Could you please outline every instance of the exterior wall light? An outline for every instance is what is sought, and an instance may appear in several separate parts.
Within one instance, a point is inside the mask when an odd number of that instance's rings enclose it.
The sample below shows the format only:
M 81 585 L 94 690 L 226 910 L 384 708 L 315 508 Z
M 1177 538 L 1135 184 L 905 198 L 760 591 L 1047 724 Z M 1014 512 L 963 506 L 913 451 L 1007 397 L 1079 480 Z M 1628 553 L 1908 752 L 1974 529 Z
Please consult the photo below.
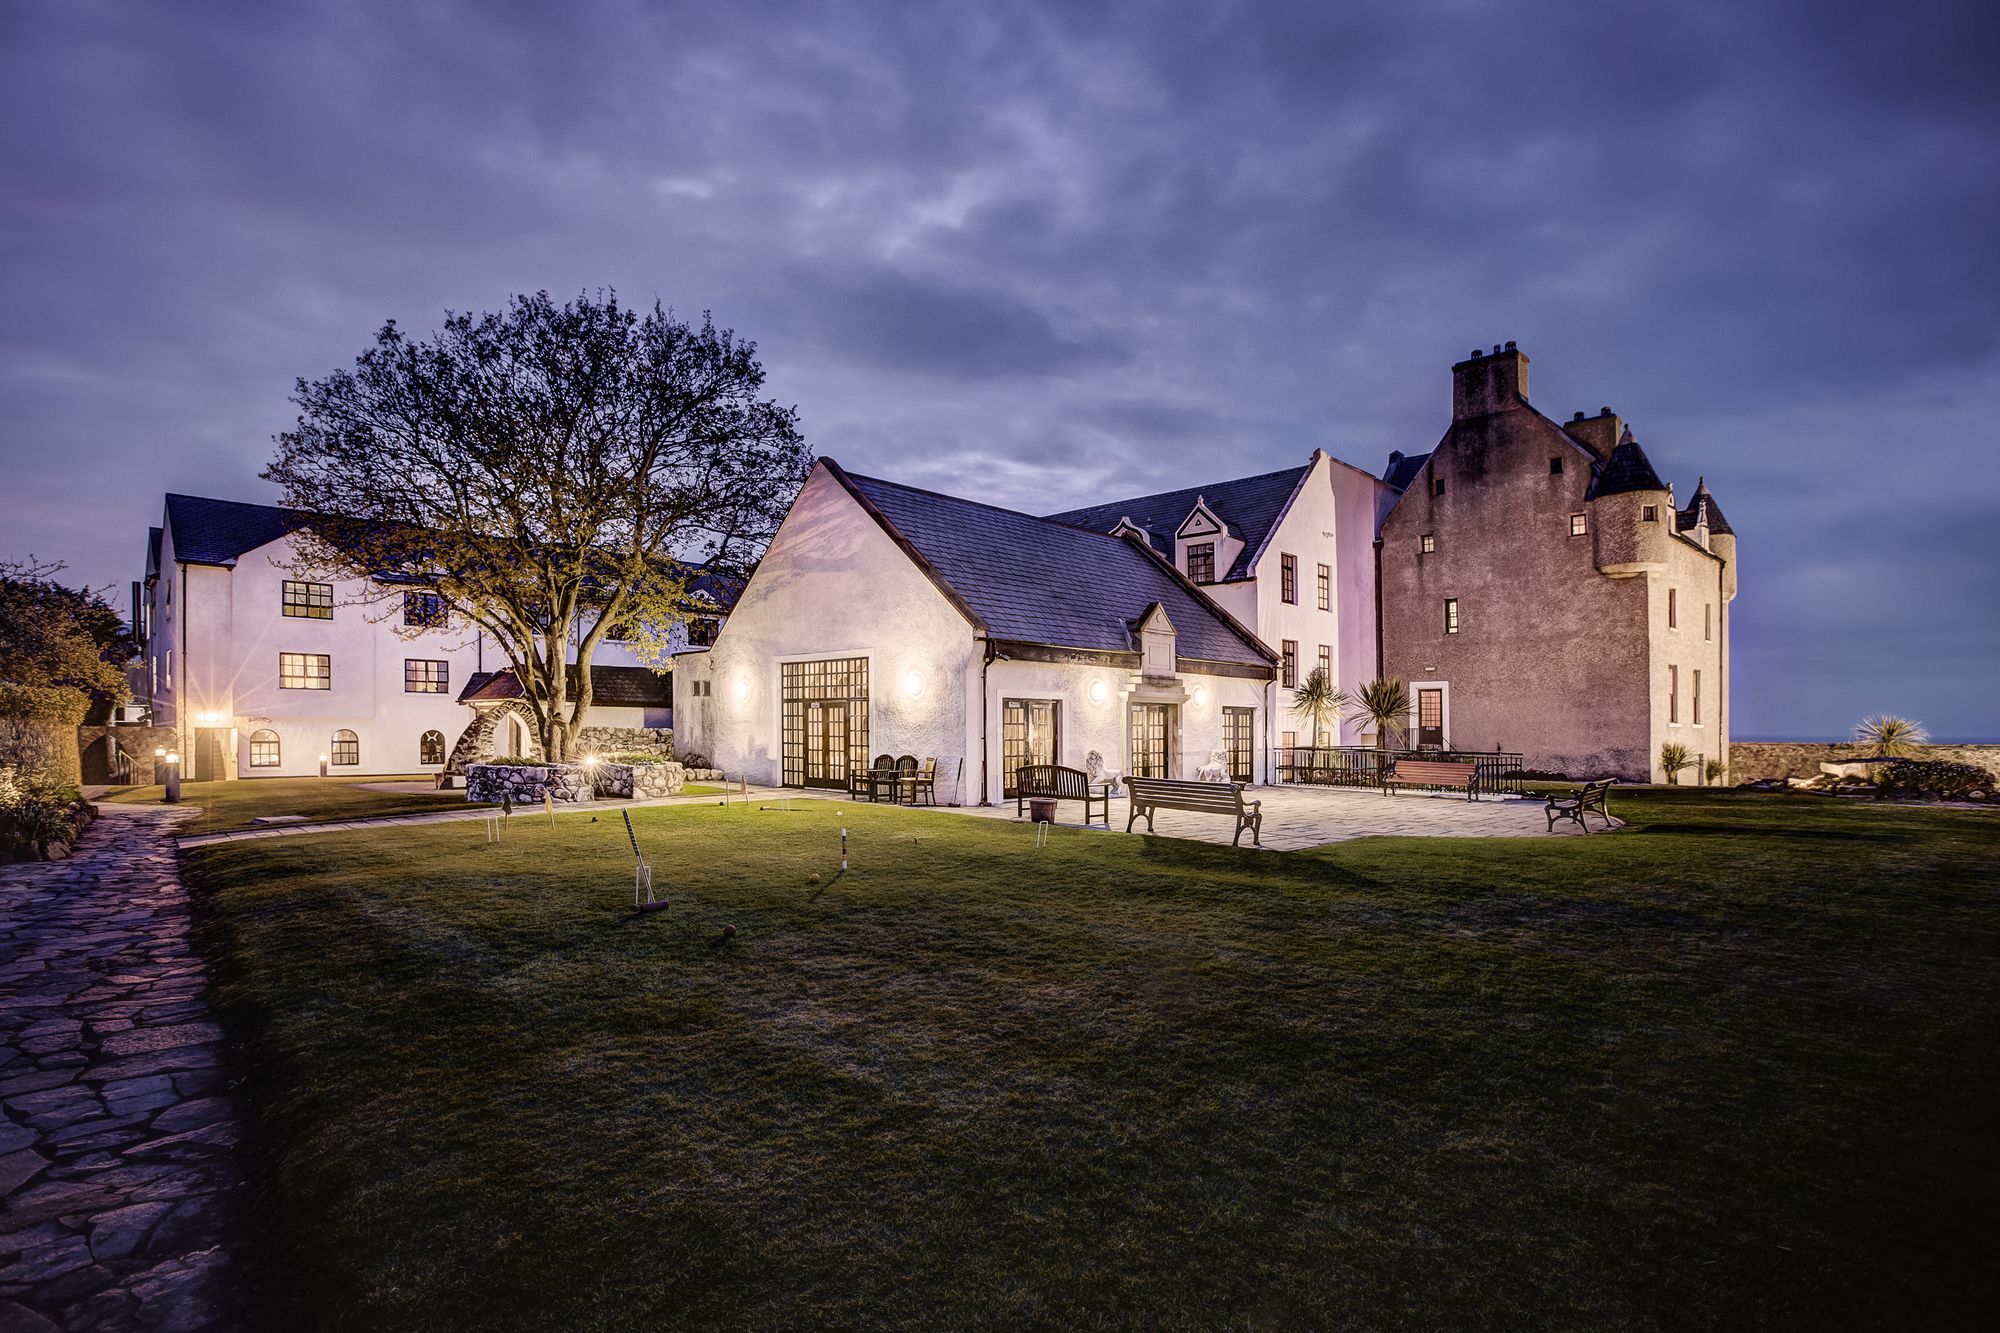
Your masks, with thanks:
M 219 712 L 211 711 L 205 711 L 200 716 L 200 723 L 205 726 L 219 726 L 222 722 L 222 716 Z
M 903 689 L 907 696 L 913 699 L 922 697 L 926 687 L 925 679 L 921 671 L 913 668 L 906 672 L 903 679 Z
M 1102 705 L 1106 700 L 1108 693 L 1108 689 L 1103 679 L 1093 679 L 1089 684 L 1087 692 L 1090 702 L 1095 705 Z
M 746 676 L 739 676 L 736 681 L 734 689 L 735 698 L 740 703 L 748 700 L 750 693 L 750 685 Z
M 177 752 L 169 751 L 164 756 L 165 762 L 170 765 L 178 765 L 180 761 L 180 757 Z
M 1207 691 L 1205 687 L 1197 685 L 1193 691 L 1192 696 L 1193 703 L 1198 707 L 1205 707 L 1207 702 Z

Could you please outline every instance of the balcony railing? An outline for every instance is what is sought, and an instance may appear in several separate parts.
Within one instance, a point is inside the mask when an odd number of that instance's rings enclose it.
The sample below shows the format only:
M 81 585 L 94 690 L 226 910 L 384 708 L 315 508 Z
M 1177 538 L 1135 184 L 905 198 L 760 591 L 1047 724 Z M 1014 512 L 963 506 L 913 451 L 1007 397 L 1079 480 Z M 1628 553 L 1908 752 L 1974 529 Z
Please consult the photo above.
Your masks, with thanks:
M 1437 749 L 1412 750 L 1408 749 L 1382 750 L 1364 747 L 1322 746 L 1318 747 L 1281 747 L 1276 750 L 1279 783 L 1331 786 L 1381 787 L 1383 778 L 1400 758 L 1445 762 L 1469 762 L 1476 766 L 1479 791 L 1517 795 L 1521 793 L 1522 756 L 1518 754 L 1495 752 L 1465 752 Z

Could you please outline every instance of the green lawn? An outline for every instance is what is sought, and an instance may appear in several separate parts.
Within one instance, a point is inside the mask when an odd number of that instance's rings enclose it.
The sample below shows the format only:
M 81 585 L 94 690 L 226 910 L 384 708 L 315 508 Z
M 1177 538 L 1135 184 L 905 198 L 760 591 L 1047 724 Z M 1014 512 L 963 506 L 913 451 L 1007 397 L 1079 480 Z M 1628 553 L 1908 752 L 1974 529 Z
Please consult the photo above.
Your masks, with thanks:
M 2000 1031 L 2000 818 L 1690 789 L 1619 797 L 1629 832 L 1558 840 L 1367 840 L 1294 856 L 1062 829 L 1040 853 L 1023 825 L 809 801 L 793 813 L 697 805 L 632 812 L 670 911 L 634 918 L 622 821 L 519 821 L 493 849 L 476 822 L 215 846 L 187 860 L 224 1023 L 248 1044 L 253 1214 L 245 1273 L 273 1326 L 527 1329 L 877 1326 L 979 1328 L 1939 1327 L 1968 1322 L 1987 1301 L 2000 1185 L 1995 1033 Z M 849 828 L 853 870 L 837 876 L 840 825 Z
M 183 804 L 201 807 L 202 814 L 182 831 L 186 833 L 226 832 L 250 827 L 256 816 L 301 814 L 311 821 L 341 820 L 440 810 L 466 808 L 465 790 L 401 793 L 370 790 L 360 784 L 432 780 L 432 775 L 379 775 L 360 778 L 281 778 L 182 783 Z M 161 801 L 164 788 L 155 785 L 120 789 L 100 799 L 116 803 Z

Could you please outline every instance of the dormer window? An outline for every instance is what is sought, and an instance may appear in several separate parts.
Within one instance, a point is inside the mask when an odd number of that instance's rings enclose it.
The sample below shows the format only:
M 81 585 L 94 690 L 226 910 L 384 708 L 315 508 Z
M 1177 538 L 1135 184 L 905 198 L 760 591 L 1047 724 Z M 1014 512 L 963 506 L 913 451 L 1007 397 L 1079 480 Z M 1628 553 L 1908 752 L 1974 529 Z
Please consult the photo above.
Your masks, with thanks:
M 1196 584 L 1212 584 L 1215 580 L 1215 557 L 1214 542 L 1189 543 L 1186 555 L 1188 578 Z

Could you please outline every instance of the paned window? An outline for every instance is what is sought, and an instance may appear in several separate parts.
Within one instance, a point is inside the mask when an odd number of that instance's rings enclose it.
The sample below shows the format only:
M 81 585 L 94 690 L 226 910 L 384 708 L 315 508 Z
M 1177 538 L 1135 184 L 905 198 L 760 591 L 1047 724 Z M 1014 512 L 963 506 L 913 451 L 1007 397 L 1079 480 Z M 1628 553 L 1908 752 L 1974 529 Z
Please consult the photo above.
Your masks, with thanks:
M 422 733 L 419 743 L 419 765 L 439 765 L 445 763 L 445 738 L 442 732 L 437 730 L 429 730 Z
M 448 660 L 405 659 L 405 691 L 409 693 L 446 693 L 448 685 Z
M 1325 564 L 1318 564 L 1317 569 L 1317 600 L 1318 610 L 1331 611 L 1331 568 Z
M 325 654 L 280 653 L 280 689 L 302 689 L 329 690 L 331 686 L 330 656 Z
M 1457 634 L 1460 628 L 1459 607 L 1458 598 L 1449 598 L 1444 600 L 1444 632 L 1448 634 Z
M 1210 584 L 1215 581 L 1214 542 L 1190 543 L 1187 549 L 1187 573 L 1190 580 L 1197 584 Z
M 1288 554 L 1281 554 L 1281 600 L 1287 604 L 1297 604 L 1298 599 L 1297 580 L 1297 564 L 1295 556 Z
M 443 596 L 433 592 L 405 591 L 403 601 L 403 622 L 406 627 L 443 628 L 448 624 L 448 613 Z
M 282 614 L 287 617 L 321 619 L 332 619 L 332 584 L 287 580 L 282 583 Z
M 1434 534 L 1425 533 L 1420 537 L 1420 553 L 1426 554 L 1436 552 L 1436 542 Z
M 250 736 L 250 766 L 255 768 L 281 767 L 281 750 L 279 737 L 273 730 L 259 729 Z
M 1297 688 L 1297 668 L 1298 646 L 1297 641 L 1286 639 L 1282 641 L 1282 670 L 1281 683 L 1286 688 Z
M 1569 532 L 1571 536 L 1578 536 L 1585 535 L 1587 531 L 1587 524 L 1586 515 L 1582 513 L 1572 513 L 1569 517 Z
M 716 641 L 720 625 L 719 618 L 711 616 L 697 616 L 687 621 L 687 639 L 690 646 L 701 647 L 711 647 Z
M 1327 682 L 1331 684 L 1333 678 L 1331 668 L 1331 653 L 1330 646 L 1322 644 L 1318 647 L 1317 660 L 1317 670 L 1322 673 Z
M 863 657 L 785 663 L 781 664 L 782 781 L 788 786 L 846 789 L 850 772 L 869 768 L 869 662 Z
M 332 736 L 330 750 L 331 764 L 338 766 L 355 766 L 360 762 L 358 737 L 355 732 L 345 729 L 335 730 Z

